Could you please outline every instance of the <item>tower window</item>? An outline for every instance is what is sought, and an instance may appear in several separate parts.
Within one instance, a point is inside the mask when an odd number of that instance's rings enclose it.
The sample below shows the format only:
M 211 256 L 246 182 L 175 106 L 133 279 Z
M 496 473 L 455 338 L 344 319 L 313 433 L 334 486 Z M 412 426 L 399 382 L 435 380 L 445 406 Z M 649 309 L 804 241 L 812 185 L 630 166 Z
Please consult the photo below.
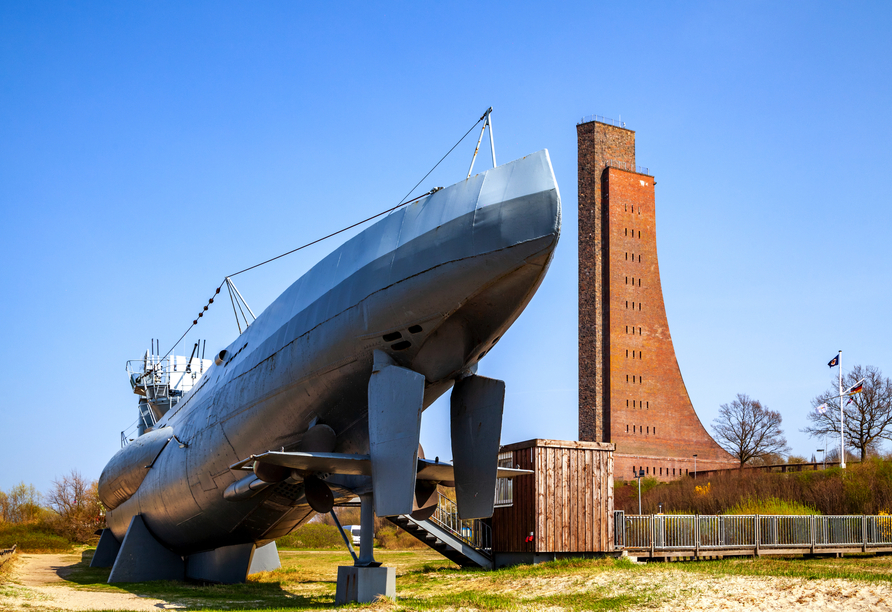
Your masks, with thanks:
M 633 425 L 633 433 L 636 433 L 636 427 L 637 426 Z
M 632 375 L 632 382 L 634 383 L 636 379 L 636 376 L 634 375 Z
M 627 301 L 626 301 L 626 306 L 627 310 L 629 306 L 629 302 Z
M 638 285 L 640 288 L 641 284 L 641 280 L 639 277 L 638 281 Z
M 641 234 L 640 229 L 638 233 L 638 238 L 641 238 Z
M 630 432 L 629 431 L 629 427 L 630 426 L 626 425 L 626 433 Z
M 628 228 L 625 228 L 625 235 L 628 236 Z
M 636 284 L 635 283 L 635 280 L 633 276 L 632 278 L 632 285 Z
M 625 331 L 628 335 L 629 332 L 629 329 L 628 324 L 625 329 Z
M 629 405 L 629 401 L 627 398 L 626 403 L 626 407 L 630 406 Z
M 647 432 L 649 435 L 650 431 L 650 429 L 648 426 L 647 428 Z
M 629 375 L 626 376 L 626 381 L 629 382 Z
M 641 327 L 637 328 L 639 329 L 639 335 L 641 335 Z
M 656 435 L 656 429 L 654 426 L 653 430 L 653 434 Z
M 635 400 L 632 400 L 632 406 L 633 408 L 636 407 L 635 404 L 636 403 Z
M 625 254 L 625 259 L 628 260 L 629 258 L 629 254 L 627 251 Z M 633 257 L 634 259 L 634 254 Z
M 641 256 L 639 253 L 638 260 L 640 263 L 641 261 Z
M 626 350 L 626 355 L 627 359 L 629 356 L 629 352 L 627 348 Z M 634 353 L 633 351 L 633 355 L 634 357 Z
M 629 285 L 629 279 L 627 275 L 625 278 L 625 284 Z M 633 279 L 633 283 L 634 285 L 634 281 Z
M 632 205 L 631 208 L 631 212 L 634 213 L 634 205 Z

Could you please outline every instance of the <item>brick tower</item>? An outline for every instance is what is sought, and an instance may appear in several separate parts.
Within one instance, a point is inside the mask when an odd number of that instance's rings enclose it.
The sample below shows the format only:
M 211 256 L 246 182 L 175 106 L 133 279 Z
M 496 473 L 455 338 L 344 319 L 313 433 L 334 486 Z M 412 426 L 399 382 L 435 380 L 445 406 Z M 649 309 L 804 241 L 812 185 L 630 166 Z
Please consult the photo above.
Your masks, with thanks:
M 633 470 L 644 469 L 646 474 L 667 481 L 695 470 L 695 453 L 697 470 L 735 467 L 738 463 L 712 439 L 696 415 L 682 379 L 668 327 L 660 281 L 656 243 L 654 179 L 646 170 L 635 166 L 635 132 L 600 120 L 580 123 L 577 127 L 578 149 L 579 255 L 579 438 L 584 441 L 615 442 L 615 476 L 621 479 L 632 478 Z

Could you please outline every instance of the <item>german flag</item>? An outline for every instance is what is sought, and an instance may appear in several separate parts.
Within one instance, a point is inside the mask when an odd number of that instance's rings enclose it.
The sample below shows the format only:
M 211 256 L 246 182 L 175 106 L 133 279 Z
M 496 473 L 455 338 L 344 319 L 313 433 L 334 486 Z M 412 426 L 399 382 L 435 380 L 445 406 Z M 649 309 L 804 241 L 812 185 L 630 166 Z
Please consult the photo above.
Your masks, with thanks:
M 863 380 L 857 383 L 848 389 L 843 395 L 852 395 L 863 392 Z

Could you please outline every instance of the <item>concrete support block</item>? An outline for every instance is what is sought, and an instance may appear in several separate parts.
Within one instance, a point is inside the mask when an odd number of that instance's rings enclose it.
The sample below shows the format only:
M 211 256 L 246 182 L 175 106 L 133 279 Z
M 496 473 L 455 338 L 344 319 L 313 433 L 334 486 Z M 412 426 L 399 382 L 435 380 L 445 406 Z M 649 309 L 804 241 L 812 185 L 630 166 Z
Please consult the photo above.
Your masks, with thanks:
M 196 580 L 226 584 L 244 583 L 246 579 L 254 551 L 254 543 L 243 544 L 220 547 L 216 549 L 190 555 L 186 561 L 186 577 Z
M 113 567 L 118 554 L 121 548 L 121 545 L 114 536 L 111 529 L 103 529 L 97 548 L 91 560 L 90 567 L 102 568 Z
M 395 580 L 395 567 L 368 567 L 340 566 L 338 570 L 335 605 L 343 605 L 354 602 L 363 603 L 375 602 L 381 595 L 395 600 L 396 595 Z
M 266 571 L 273 571 L 281 568 L 280 560 L 277 549 L 276 543 L 274 541 L 255 549 L 248 573 L 249 575 Z
M 140 582 L 156 580 L 183 580 L 185 575 L 185 564 L 182 558 L 162 545 L 149 531 L 140 515 L 136 515 L 132 519 L 124 538 L 107 583 L 132 582 Z

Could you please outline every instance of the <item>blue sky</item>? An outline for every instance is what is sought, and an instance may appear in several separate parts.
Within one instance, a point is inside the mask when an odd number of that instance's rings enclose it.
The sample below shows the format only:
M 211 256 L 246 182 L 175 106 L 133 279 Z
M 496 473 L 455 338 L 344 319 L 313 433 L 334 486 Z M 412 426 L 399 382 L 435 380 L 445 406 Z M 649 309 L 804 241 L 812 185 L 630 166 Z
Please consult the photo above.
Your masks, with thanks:
M 889 191 L 892 91 L 888 3 L 754 2 L 726 3 L 360 3 L 102 2 L 8 3 L 0 4 L 0 273 L 4 329 L 0 360 L 0 455 L 5 463 L 0 490 L 24 480 L 42 489 L 73 467 L 96 479 L 136 413 L 123 363 L 142 354 L 154 336 L 166 347 L 179 337 L 223 276 L 394 205 L 492 104 L 497 157 L 503 163 L 545 147 L 551 154 L 564 205 L 563 237 L 548 277 L 527 311 L 483 363 L 479 372 L 508 382 L 503 442 L 539 437 L 573 439 L 577 436 L 576 123 L 585 114 L 620 118 L 637 132 L 638 161 L 656 175 L 659 258 L 670 327 L 687 388 L 705 425 L 738 393 L 747 393 L 780 412 L 794 453 L 809 456 L 824 443 L 800 434 L 811 399 L 832 383 L 826 362 L 841 348 L 845 366 L 870 363 L 891 376 Z M 338 243 L 336 239 L 236 278 L 237 285 L 257 312 Z M 422 438 L 428 453 L 450 458 L 446 404 L 440 403 L 425 413 Z M 238 332 L 224 302 L 196 330 L 211 349 L 227 345 Z M 417 191 L 463 179 L 473 147 L 470 137 Z M 485 148 L 478 169 L 491 163 Z

